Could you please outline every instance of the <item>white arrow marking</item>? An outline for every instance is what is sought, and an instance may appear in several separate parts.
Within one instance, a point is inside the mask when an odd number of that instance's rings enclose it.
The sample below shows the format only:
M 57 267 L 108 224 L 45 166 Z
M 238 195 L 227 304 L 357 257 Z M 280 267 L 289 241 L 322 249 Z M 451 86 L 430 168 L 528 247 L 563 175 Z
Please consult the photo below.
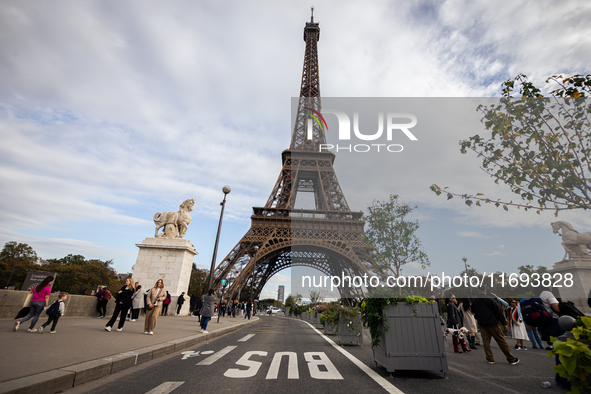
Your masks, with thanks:
M 183 382 L 165 382 L 153 389 L 146 393 L 147 394 L 167 394 L 171 392 L 183 384 L 185 383 Z
M 249 334 L 244 337 L 238 340 L 238 342 L 245 342 L 254 336 L 256 335 L 254 334 Z

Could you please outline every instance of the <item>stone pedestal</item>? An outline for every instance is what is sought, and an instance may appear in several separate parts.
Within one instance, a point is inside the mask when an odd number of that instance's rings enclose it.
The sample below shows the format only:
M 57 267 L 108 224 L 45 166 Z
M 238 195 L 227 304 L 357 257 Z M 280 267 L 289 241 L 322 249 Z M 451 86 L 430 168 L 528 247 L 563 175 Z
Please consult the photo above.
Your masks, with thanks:
M 587 315 L 591 317 L 591 310 L 588 305 L 588 296 L 591 289 L 591 259 L 568 259 L 554 264 L 553 268 L 549 271 L 551 274 L 558 273 L 562 274 L 562 287 L 553 287 L 554 294 L 557 295 L 555 290 L 558 290 L 562 301 L 572 301 L 578 309 Z M 573 275 L 573 285 L 569 287 L 565 286 L 564 276 L 567 272 Z M 557 278 L 553 278 L 552 280 L 553 284 Z
M 190 242 L 181 238 L 147 238 L 140 244 L 136 244 L 139 248 L 138 256 L 134 267 L 133 278 L 134 282 L 139 282 L 146 291 L 154 285 L 158 279 L 163 279 L 165 289 L 170 293 L 173 298 L 169 308 L 169 315 L 176 311 L 176 300 L 181 293 L 185 291 L 185 303 L 181 311 L 183 315 L 188 314 L 189 306 L 188 288 L 192 269 L 193 260 L 194 256 L 198 254 Z

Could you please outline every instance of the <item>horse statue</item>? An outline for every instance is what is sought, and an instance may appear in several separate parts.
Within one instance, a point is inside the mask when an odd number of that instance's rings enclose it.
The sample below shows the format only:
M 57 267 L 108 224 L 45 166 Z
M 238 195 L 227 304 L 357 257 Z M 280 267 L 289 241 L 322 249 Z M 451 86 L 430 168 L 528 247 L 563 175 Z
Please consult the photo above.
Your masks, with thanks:
M 575 230 L 570 223 L 562 221 L 552 222 L 551 225 L 555 234 L 562 230 L 562 245 L 566 251 L 563 260 L 577 258 L 582 258 L 587 259 L 591 258 L 588 250 L 591 250 L 591 232 L 579 233 Z
M 178 212 L 159 212 L 155 214 L 153 219 L 156 227 L 155 234 L 155 238 L 183 238 L 187 231 L 190 223 L 192 219 L 190 213 L 193 209 L 195 201 L 192 199 L 187 199 L 181 204 Z M 159 234 L 159 229 L 164 227 L 163 232 Z

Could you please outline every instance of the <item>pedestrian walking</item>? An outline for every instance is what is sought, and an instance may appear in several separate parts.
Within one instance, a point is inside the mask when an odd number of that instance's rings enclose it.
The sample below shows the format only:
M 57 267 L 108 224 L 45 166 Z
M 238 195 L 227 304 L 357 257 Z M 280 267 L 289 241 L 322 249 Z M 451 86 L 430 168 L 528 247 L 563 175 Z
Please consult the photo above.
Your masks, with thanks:
M 250 320 L 251 316 L 252 308 L 252 304 L 250 301 L 245 304 L 245 319 L 246 319 Z
M 147 295 L 146 302 L 146 312 L 144 330 L 144 334 L 153 335 L 153 332 L 156 325 L 157 318 L 162 307 L 163 302 L 166 298 L 167 293 L 163 285 L 163 281 L 164 280 L 160 279 L 155 283 L 154 287 L 150 289 Z
M 30 326 L 27 332 L 36 332 L 34 328 L 38 320 L 41 313 L 48 304 L 49 296 L 51 292 L 51 285 L 54 279 L 52 276 L 48 276 L 35 287 L 31 290 L 32 296 L 30 303 L 30 314 L 19 321 L 15 322 L 14 325 L 13 331 L 17 331 L 20 325 L 27 320 L 32 319 Z
M 135 321 L 139 318 L 140 310 L 145 307 L 144 306 L 144 293 L 142 289 L 142 286 L 138 284 L 135 289 L 135 291 L 132 297 L 131 321 Z
M 166 290 L 166 297 L 163 302 L 162 312 L 161 315 L 166 316 L 168 315 L 168 307 L 171 301 L 171 295 Z
M 447 325 L 448 329 L 455 331 L 461 329 L 463 326 L 462 316 L 457 306 L 456 307 L 457 301 L 455 295 L 451 295 L 447 302 Z M 467 346 L 465 342 L 465 338 L 460 338 L 452 333 L 452 337 L 453 347 L 455 353 L 462 353 L 471 351 Z M 462 349 L 459 348 L 461 344 Z
M 565 330 L 561 328 L 558 322 L 559 314 L 560 310 L 558 301 L 552 292 L 552 286 L 546 287 L 541 287 L 542 291 L 539 297 L 542 300 L 544 307 L 551 317 L 552 319 L 551 324 L 539 328 L 542 339 L 548 341 L 548 346 L 545 350 L 553 350 L 553 345 L 551 341 L 551 337 L 558 337 L 564 334 Z M 570 382 L 565 378 L 560 376 L 556 372 L 555 377 L 556 382 L 561 388 L 570 389 Z M 559 355 L 555 354 L 555 361 L 556 365 L 560 365 Z
M 513 356 L 509 346 L 499 325 L 504 326 L 505 331 L 508 331 L 508 326 L 499 306 L 495 300 L 486 294 L 487 290 L 485 286 L 481 286 L 479 290 L 479 295 L 473 300 L 471 309 L 479 325 L 486 357 L 489 364 L 495 364 L 494 355 L 491 348 L 491 338 L 494 338 L 499 347 L 504 354 L 508 362 L 512 365 L 516 365 L 520 360 Z
M 127 278 L 124 286 L 116 293 L 115 298 L 115 309 L 111 318 L 105 327 L 106 331 L 110 332 L 119 314 L 121 314 L 118 325 L 117 331 L 121 332 L 126 320 L 126 316 L 129 309 L 132 305 L 132 297 L 135 292 L 131 278 Z
M 182 292 L 182 294 L 178 297 L 177 302 L 177 309 L 176 316 L 180 316 L 180 312 L 185 301 L 184 297 L 185 293 L 186 292 Z
M 65 302 L 69 293 L 64 292 L 60 292 L 58 298 L 57 302 L 59 304 L 58 308 L 55 314 L 50 314 L 51 306 L 48 310 L 48 320 L 43 324 L 39 327 L 38 332 L 42 335 L 44 331 L 44 328 L 51 324 L 52 324 L 50 331 L 51 335 L 56 333 L 56 328 L 59 318 L 65 314 Z
M 203 305 L 201 309 L 201 332 L 206 334 L 208 333 L 207 328 L 208 323 L 211 318 L 214 314 L 214 308 L 217 301 L 216 297 L 214 294 L 214 289 L 209 289 L 208 294 L 203 297 Z
M 196 306 L 199 299 L 200 298 L 196 295 L 194 294 L 192 295 L 191 295 L 189 300 L 190 312 L 190 316 L 194 317 L 196 314 Z
M 539 333 L 537 327 L 530 326 L 526 325 L 526 331 L 533 348 L 536 349 L 544 349 L 543 343 Z
M 197 321 L 201 322 L 202 320 L 201 312 L 203 308 L 204 300 L 204 296 L 206 295 L 202 295 L 201 298 L 198 299 L 196 306 L 196 313 L 198 317 L 199 320 Z
M 469 348 L 473 350 L 477 350 L 478 349 L 475 345 L 476 334 L 478 330 L 475 318 L 473 313 L 471 309 L 471 304 L 472 300 L 469 298 L 463 298 L 460 304 L 459 310 L 463 317 L 463 325 L 469 332 L 468 337 L 467 335 Z

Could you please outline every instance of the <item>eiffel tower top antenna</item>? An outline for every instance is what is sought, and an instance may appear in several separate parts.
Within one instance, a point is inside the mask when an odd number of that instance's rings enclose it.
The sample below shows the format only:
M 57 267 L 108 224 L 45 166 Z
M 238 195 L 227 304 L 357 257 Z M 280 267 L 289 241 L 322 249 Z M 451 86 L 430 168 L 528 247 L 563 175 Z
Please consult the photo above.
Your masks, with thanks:
M 314 21 L 313 18 L 314 6 L 311 6 L 311 23 L 315 22 Z

